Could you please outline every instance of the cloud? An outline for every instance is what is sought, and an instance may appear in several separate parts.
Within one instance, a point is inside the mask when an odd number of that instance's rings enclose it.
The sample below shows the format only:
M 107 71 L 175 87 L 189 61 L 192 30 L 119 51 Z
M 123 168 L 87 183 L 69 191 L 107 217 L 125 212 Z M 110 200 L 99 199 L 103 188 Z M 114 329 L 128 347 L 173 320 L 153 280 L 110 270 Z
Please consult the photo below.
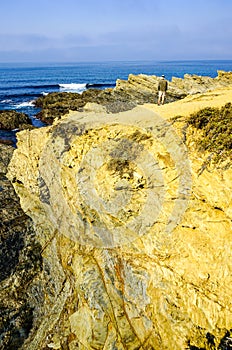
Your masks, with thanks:
M 72 34 L 59 37 L 51 37 L 42 35 L 34 34 L 28 34 L 12 35 L 8 34 L 6 35 L 0 35 L 0 43 L 1 51 L 27 51 L 36 50 L 34 51 L 40 50 L 62 48 L 66 48 L 78 45 L 91 45 L 92 40 L 90 36 L 80 35 L 72 35 Z
M 232 45 L 232 30 L 229 26 L 229 22 L 221 23 L 219 28 L 215 28 L 215 23 L 203 22 L 194 28 L 182 28 L 181 23 L 177 25 L 171 22 L 167 24 L 147 22 L 141 29 L 136 23 L 132 25 L 124 25 L 119 29 L 111 28 L 101 32 L 94 32 L 88 33 L 87 29 L 80 34 L 75 33 L 57 37 L 33 34 L 21 35 L 0 35 L 0 62 L 35 61 L 51 62 L 55 61 L 60 62 L 116 60 L 162 60 L 207 59 L 231 59 Z M 224 31 L 225 27 L 229 30 Z
M 38 35 L 27 34 L 23 35 L 15 35 L 7 34 L 5 35 L 0 35 L 0 46 L 2 51 L 17 50 L 24 50 L 31 49 L 39 47 L 46 47 L 50 45 L 51 43 L 50 39 L 44 36 Z
M 143 27 L 143 31 L 136 27 L 124 28 L 120 30 L 110 31 L 106 33 L 101 34 L 96 39 L 99 43 L 107 45 L 120 45 L 124 46 L 128 45 L 128 47 L 136 46 L 140 45 L 142 48 L 146 47 L 151 49 L 153 45 L 157 45 L 162 47 L 164 42 L 166 43 L 169 42 L 170 44 L 178 38 L 181 37 L 181 33 L 180 28 L 176 25 L 171 24 L 166 26 L 156 24 L 150 25 L 152 24 L 148 24 Z

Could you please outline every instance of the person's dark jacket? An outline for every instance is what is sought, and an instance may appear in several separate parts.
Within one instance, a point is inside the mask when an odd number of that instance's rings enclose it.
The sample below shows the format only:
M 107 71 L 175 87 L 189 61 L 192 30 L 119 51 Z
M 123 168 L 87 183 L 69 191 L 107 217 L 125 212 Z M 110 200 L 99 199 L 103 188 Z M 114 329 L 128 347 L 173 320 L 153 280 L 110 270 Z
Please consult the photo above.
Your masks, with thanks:
M 168 83 L 167 80 L 163 79 L 162 78 L 159 82 L 158 87 L 158 91 L 166 92 L 168 87 Z

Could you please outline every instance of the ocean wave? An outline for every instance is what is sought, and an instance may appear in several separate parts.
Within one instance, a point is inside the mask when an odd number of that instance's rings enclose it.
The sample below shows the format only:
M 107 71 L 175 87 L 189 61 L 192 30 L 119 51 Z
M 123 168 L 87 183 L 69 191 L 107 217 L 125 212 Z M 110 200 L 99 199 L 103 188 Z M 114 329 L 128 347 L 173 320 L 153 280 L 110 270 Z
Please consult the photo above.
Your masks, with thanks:
M 12 99 L 3 99 L 5 100 L 1 100 L 0 103 L 5 104 L 9 104 L 13 102 Z
M 83 92 L 83 91 L 87 89 L 86 88 L 87 84 L 83 83 L 82 84 L 74 83 L 71 83 L 67 84 L 59 84 L 60 89 L 63 91 L 68 91 Z
M 22 102 L 20 103 L 15 105 L 15 108 L 18 109 L 28 107 L 34 107 L 34 103 L 35 101 L 33 100 L 31 101 Z
M 77 92 L 81 93 L 87 89 L 92 88 L 96 88 L 103 89 L 109 87 L 113 87 L 116 85 L 112 83 L 66 83 L 68 84 L 63 83 L 61 84 L 59 84 L 60 90 L 68 92 L 68 91 Z

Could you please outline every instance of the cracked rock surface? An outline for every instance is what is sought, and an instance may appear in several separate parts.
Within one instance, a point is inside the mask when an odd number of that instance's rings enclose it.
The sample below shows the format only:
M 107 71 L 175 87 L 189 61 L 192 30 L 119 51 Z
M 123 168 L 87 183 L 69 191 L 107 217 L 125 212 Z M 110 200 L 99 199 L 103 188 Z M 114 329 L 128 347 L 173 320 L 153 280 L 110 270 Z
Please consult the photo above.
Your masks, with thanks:
M 8 178 L 12 181 L 24 211 L 32 219 L 36 240 L 40 247 L 41 266 L 28 291 L 28 304 L 32 309 L 30 327 L 20 346 L 24 350 L 73 349 L 145 349 L 177 350 L 188 349 L 223 349 L 229 344 L 232 325 L 231 277 L 232 187 L 232 168 L 208 166 L 199 176 L 199 170 L 205 160 L 193 150 L 187 134 L 188 152 L 174 131 L 178 134 L 182 127 L 171 126 L 157 114 L 140 107 L 127 112 L 108 114 L 103 110 L 70 113 L 52 126 L 36 130 L 19 132 L 17 147 L 8 169 Z M 170 222 L 175 222 L 171 230 L 166 230 Z M 185 177 L 187 170 L 191 171 L 191 179 Z

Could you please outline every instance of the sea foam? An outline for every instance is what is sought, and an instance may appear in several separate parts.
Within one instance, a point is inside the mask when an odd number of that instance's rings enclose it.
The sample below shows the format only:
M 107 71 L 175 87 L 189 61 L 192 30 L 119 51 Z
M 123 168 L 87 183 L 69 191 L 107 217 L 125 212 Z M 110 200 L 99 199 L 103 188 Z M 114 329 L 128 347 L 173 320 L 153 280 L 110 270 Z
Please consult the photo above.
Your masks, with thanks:
M 6 104 L 14 102 L 10 99 L 5 99 L 1 101 L 0 102 L 1 103 L 5 103 Z
M 34 102 L 36 101 L 32 100 L 31 101 L 23 102 L 15 105 L 15 108 L 18 109 L 26 107 L 34 107 Z
M 87 84 L 83 83 L 84 84 L 71 83 L 69 84 L 59 84 L 60 90 L 65 91 L 69 91 L 78 92 L 80 93 L 86 90 L 87 86 Z

